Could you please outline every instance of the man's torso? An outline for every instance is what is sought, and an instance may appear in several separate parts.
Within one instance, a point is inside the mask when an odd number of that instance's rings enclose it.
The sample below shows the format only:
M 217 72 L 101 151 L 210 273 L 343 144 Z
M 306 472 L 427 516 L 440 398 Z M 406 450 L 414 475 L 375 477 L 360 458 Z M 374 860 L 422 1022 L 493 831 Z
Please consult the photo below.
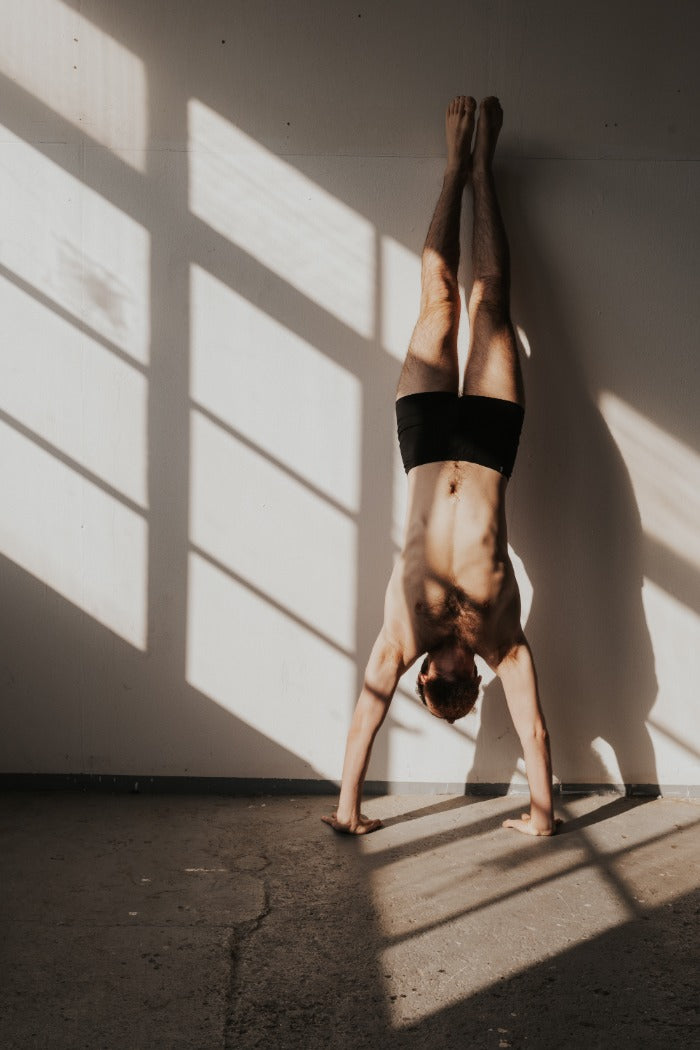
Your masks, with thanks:
M 408 509 L 404 543 L 387 591 L 385 624 L 401 641 L 407 664 L 449 639 L 462 641 L 490 663 L 496 663 L 513 643 L 518 632 L 520 608 L 518 589 L 508 554 L 505 509 L 506 478 L 494 470 L 471 462 L 446 462 L 426 463 L 411 469 L 408 476 Z

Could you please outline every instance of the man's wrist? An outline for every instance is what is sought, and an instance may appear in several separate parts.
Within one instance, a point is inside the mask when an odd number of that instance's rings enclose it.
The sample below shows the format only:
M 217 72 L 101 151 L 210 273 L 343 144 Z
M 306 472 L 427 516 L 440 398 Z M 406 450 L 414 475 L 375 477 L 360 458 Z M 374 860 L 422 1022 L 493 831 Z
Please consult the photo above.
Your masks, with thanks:
M 541 807 L 531 804 L 530 811 L 530 821 L 533 827 L 538 831 L 544 832 L 551 831 L 555 824 L 553 810 L 543 810 Z

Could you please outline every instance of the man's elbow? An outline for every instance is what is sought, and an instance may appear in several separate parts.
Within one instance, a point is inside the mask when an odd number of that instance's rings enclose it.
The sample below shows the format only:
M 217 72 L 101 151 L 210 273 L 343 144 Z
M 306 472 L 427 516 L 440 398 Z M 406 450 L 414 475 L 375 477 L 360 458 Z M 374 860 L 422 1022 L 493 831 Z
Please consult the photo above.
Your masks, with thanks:
M 394 645 L 378 643 L 375 647 L 366 670 L 363 685 L 365 691 L 373 698 L 386 703 L 390 702 L 399 679 L 405 669 L 403 664 L 402 655 L 398 647 Z
M 373 699 L 388 704 L 392 698 L 394 690 L 393 686 L 394 678 L 389 668 L 389 673 L 383 675 L 379 674 L 372 677 L 366 676 L 363 683 L 363 691 Z
M 542 722 L 536 722 L 520 733 L 523 746 L 535 746 L 539 748 L 547 748 L 549 745 L 549 734 L 546 725 Z

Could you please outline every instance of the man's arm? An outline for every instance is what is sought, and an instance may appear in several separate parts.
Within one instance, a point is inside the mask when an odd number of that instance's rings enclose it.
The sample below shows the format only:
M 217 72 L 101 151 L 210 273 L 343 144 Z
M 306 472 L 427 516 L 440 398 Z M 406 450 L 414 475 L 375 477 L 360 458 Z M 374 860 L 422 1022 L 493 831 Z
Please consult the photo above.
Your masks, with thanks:
M 547 730 L 539 699 L 536 673 L 531 652 L 525 637 L 521 635 L 520 639 L 495 669 L 503 685 L 510 714 L 522 745 L 531 799 L 530 813 L 523 814 L 520 820 L 505 820 L 503 826 L 516 829 L 530 835 L 547 836 L 554 834 L 559 821 L 555 821 L 553 813 L 551 756 Z
M 383 628 L 375 643 L 366 669 L 363 687 L 355 709 L 347 740 L 339 803 L 336 812 L 321 819 L 338 831 L 354 834 L 365 834 L 381 827 L 381 821 L 369 819 L 361 815 L 361 797 L 374 739 L 386 715 L 399 679 L 406 669 L 399 646 L 392 642 Z

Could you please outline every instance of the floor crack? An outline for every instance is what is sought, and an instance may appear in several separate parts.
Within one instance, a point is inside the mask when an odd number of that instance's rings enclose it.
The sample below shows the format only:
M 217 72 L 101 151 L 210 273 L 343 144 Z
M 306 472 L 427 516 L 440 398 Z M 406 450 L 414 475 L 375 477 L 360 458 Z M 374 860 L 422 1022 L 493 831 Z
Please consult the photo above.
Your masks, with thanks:
M 266 880 L 262 879 L 263 900 L 260 910 L 255 918 L 235 925 L 231 932 L 228 942 L 229 964 L 229 978 L 227 983 L 226 998 L 224 1009 L 223 1032 L 222 1046 L 224 1050 L 232 1050 L 236 1042 L 233 1031 L 234 1018 L 236 1007 L 236 992 L 238 985 L 238 971 L 244 951 L 252 939 L 261 929 L 271 910 L 269 889 Z

